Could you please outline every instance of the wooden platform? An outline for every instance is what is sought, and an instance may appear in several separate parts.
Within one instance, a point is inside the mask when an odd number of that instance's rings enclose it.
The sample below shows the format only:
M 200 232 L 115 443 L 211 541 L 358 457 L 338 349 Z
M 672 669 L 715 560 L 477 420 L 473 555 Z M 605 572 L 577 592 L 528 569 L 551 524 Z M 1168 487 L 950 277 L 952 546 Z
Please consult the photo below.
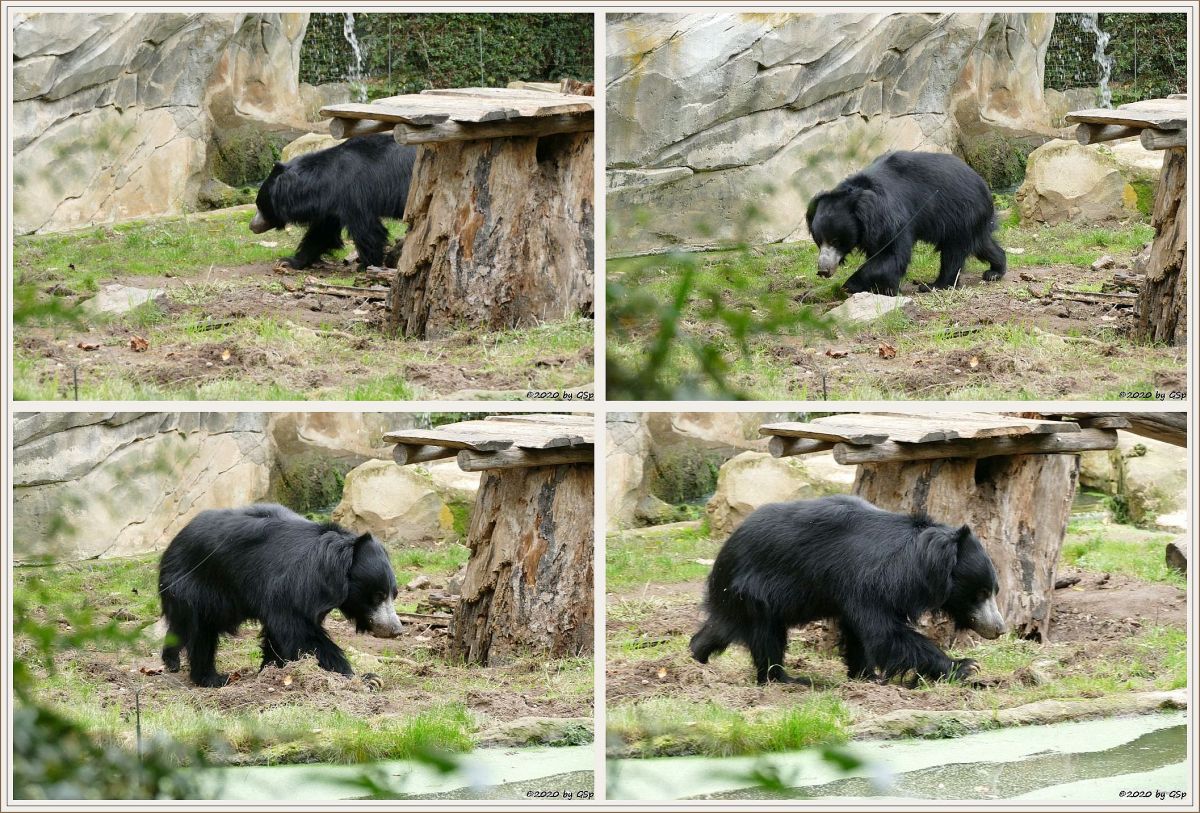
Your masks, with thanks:
M 594 422 L 589 415 L 542 414 L 494 415 L 482 420 L 460 422 L 432 429 L 406 429 L 384 434 L 384 441 L 397 444 L 392 454 L 397 464 L 404 465 L 457 456 L 460 467 L 467 471 L 557 465 L 565 463 L 591 463 L 594 453 Z
M 1191 110 L 1187 98 L 1172 97 L 1128 103 L 1113 109 L 1097 108 L 1070 112 L 1065 117 L 1065 121 L 1076 123 L 1076 139 L 1084 145 L 1137 136 L 1145 149 L 1154 150 L 1185 147 Z
M 932 413 L 920 416 L 892 413 L 865 413 L 829 416 L 809 422 L 782 422 L 761 426 L 760 433 L 771 436 L 768 447 L 773 456 L 782 457 L 832 450 L 836 461 L 843 464 L 950 458 L 974 458 L 1018 454 L 1060 454 L 1116 447 L 1116 435 L 1110 428 L 1085 428 L 1072 421 L 1039 420 L 985 413 Z
M 346 103 L 322 107 L 320 114 L 331 119 L 331 134 L 339 138 L 393 130 L 401 143 L 421 143 L 592 130 L 595 97 L 546 92 L 541 90 L 509 88 L 451 88 L 384 98 L 368 103 Z

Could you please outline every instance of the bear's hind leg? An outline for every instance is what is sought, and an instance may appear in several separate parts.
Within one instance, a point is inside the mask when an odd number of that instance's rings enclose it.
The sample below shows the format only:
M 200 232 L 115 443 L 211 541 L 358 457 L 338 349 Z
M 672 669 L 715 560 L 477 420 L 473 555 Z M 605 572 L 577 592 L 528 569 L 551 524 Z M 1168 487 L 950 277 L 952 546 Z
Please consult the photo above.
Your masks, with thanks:
M 974 255 L 982 261 L 988 263 L 989 269 L 983 273 L 982 277 L 984 281 L 992 282 L 1000 279 L 1006 274 L 1006 255 L 1003 249 L 996 241 L 990 233 L 981 243 Z
M 707 663 L 711 655 L 723 652 L 734 639 L 726 634 L 725 627 L 711 617 L 690 640 L 689 647 L 693 658 L 700 663 Z
M 918 290 L 925 292 L 936 289 L 944 289 L 956 287 L 957 282 L 969 253 L 968 251 L 955 247 L 940 248 L 940 263 L 938 276 L 932 285 L 919 285 Z
M 164 666 L 168 672 L 179 672 L 181 664 L 180 654 L 186 643 L 182 626 L 177 621 L 173 621 L 171 617 L 167 617 L 167 627 L 166 640 L 162 649 L 161 655 Z
M 387 241 L 387 229 L 378 217 L 370 217 L 357 222 L 351 222 L 348 227 L 351 238 L 354 242 L 358 253 L 358 260 L 360 268 L 365 268 L 369 266 L 381 266 L 383 263 L 385 246 Z
M 284 258 L 283 262 L 296 270 L 306 268 L 320 259 L 323 255 L 344 245 L 341 235 L 342 227 L 341 222 L 335 217 L 327 217 L 312 223 L 309 227 L 292 257 Z

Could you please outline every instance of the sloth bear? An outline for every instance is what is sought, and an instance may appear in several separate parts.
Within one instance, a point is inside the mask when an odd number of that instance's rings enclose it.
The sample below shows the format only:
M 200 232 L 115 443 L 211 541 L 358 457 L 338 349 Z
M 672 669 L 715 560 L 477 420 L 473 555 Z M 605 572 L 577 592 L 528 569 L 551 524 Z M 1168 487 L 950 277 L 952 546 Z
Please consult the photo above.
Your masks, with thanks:
M 954 286 L 968 256 L 973 255 L 990 265 L 983 275 L 985 281 L 999 280 L 1006 272 L 1006 254 L 991 235 L 996 226 L 993 199 L 985 181 L 963 161 L 951 155 L 919 152 L 891 152 L 880 157 L 862 171 L 850 176 L 830 191 L 820 193 L 809 202 L 806 215 L 808 229 L 819 248 L 818 275 L 828 278 L 856 247 L 864 252 L 867 261 L 842 284 L 849 293 L 868 291 L 897 296 L 916 241 L 932 243 L 940 254 L 940 272 L 932 286 L 917 286 L 923 291 Z
M 305 654 L 315 654 L 321 668 L 351 677 L 353 671 L 341 649 L 328 636 L 321 625 L 329 612 L 337 607 L 360 631 L 384 638 L 397 636 L 402 627 L 393 605 L 398 585 L 384 547 L 369 533 L 358 535 L 333 523 L 317 524 L 280 505 L 260 504 L 238 509 L 208 510 L 197 515 L 170 542 L 160 563 L 159 591 L 169 634 L 161 655 L 165 666 L 172 673 L 180 669 L 180 650 L 187 649 L 192 681 L 199 686 L 218 687 L 227 684 L 227 676 L 217 673 L 214 664 L 219 634 L 235 634 L 241 623 L 252 618 L 262 623 L 262 666 L 296 660 Z
M 390 133 L 351 138 L 331 148 L 302 155 L 286 163 L 277 162 L 256 197 L 257 210 L 249 229 L 256 234 L 273 229 L 282 229 L 289 223 L 307 224 L 308 228 L 294 255 L 282 261 L 296 269 L 306 268 L 326 253 L 343 246 L 342 229 L 346 228 L 357 249 L 360 267 L 383 265 L 387 232 L 380 218 L 401 218 L 404 214 L 416 152 L 415 147 L 397 144 Z
M 930 680 L 967 678 L 978 670 L 973 659 L 950 660 L 935 644 L 910 626 L 926 611 L 944 611 L 959 628 L 969 628 L 992 640 L 1007 630 L 994 598 L 998 590 L 996 570 L 981 544 L 966 525 L 956 529 L 933 521 L 924 515 L 908 515 L 881 510 L 861 498 L 843 495 L 762 506 L 745 519 L 721 547 L 708 580 L 705 606 L 709 617 L 690 642 L 691 655 L 702 664 L 732 643 L 742 643 L 751 651 L 760 684 L 772 681 L 812 684 L 803 678 L 793 678 L 782 668 L 789 628 L 820 619 L 836 619 L 841 627 L 841 652 L 851 678 L 884 681 L 911 673 Z

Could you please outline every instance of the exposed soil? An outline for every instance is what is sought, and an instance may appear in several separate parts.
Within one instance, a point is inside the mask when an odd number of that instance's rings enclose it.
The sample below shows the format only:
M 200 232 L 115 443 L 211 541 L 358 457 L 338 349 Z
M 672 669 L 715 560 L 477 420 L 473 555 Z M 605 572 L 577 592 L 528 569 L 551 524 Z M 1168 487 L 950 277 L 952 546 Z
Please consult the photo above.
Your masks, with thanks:
M 933 690 L 914 690 L 896 683 L 883 685 L 846 680 L 844 668 L 834 649 L 837 636 L 824 623 L 792 631 L 786 664 L 790 671 L 813 678 L 817 689 L 833 689 L 850 706 L 856 721 L 901 709 L 937 709 L 990 708 L 1004 690 L 1038 685 L 1048 678 L 1056 680 L 1093 674 L 1100 668 L 1136 658 L 1139 650 L 1132 638 L 1144 628 L 1162 626 L 1184 627 L 1186 620 L 1185 591 L 1167 584 L 1143 582 L 1126 576 L 1094 573 L 1063 567 L 1058 577 L 1080 576 L 1079 583 L 1055 591 L 1050 641 L 1040 644 L 1039 675 L 1021 667 L 1004 676 L 981 674 L 979 686 L 940 684 Z M 737 645 L 703 666 L 689 658 L 685 643 L 701 622 L 702 582 L 683 584 L 651 585 L 608 595 L 610 644 L 606 671 L 608 704 L 624 704 L 659 697 L 714 703 L 732 709 L 758 709 L 791 705 L 810 688 L 791 685 L 756 686 L 749 656 Z M 614 653 L 612 638 L 644 640 L 646 647 L 667 646 L 662 655 L 636 659 Z M 653 608 L 634 622 L 615 620 L 612 609 L 625 603 L 634 608 Z M 968 647 L 980 639 L 969 633 L 954 641 L 955 648 Z
M 15 344 L 24 356 L 33 358 L 39 382 L 58 381 L 59 397 L 72 397 L 76 375 L 83 384 L 111 378 L 154 385 L 181 398 L 205 384 L 231 379 L 321 397 L 331 397 L 382 376 L 392 376 L 408 385 L 412 398 L 475 397 L 480 390 L 522 398 L 525 391 L 583 386 L 591 384 L 593 353 L 590 340 L 571 353 L 552 346 L 521 361 L 489 335 L 467 329 L 442 339 L 418 340 L 389 337 L 385 332 L 386 306 L 383 300 L 304 292 L 306 282 L 354 276 L 351 266 L 328 263 L 298 272 L 280 265 L 256 264 L 225 268 L 214 266 L 198 276 L 107 276 L 102 283 L 167 290 L 159 305 L 165 316 L 157 323 L 135 328 L 122 319 L 64 328 L 24 326 Z M 85 297 L 56 284 L 51 291 L 71 302 Z M 254 335 L 255 325 L 269 324 L 281 335 Z M 137 352 L 129 345 L 136 335 L 148 340 L 148 348 Z M 383 286 L 379 280 L 355 279 L 355 286 Z

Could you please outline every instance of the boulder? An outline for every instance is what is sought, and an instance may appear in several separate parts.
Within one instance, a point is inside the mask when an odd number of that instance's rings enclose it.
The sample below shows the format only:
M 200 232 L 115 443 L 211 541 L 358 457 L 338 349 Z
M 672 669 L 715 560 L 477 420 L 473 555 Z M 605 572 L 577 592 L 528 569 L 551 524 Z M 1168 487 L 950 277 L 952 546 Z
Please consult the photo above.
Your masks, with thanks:
M 308 129 L 301 107 L 297 80 L 300 47 L 309 14 L 179 13 L 118 13 L 76 14 L 28 12 L 12 16 L 12 123 L 15 207 L 13 224 L 17 233 L 53 231 L 150 215 L 179 213 L 195 206 L 210 163 L 209 149 L 214 130 L 249 123 L 264 127 Z
M 645 485 L 645 473 L 650 447 L 650 436 L 645 424 L 646 414 L 611 412 L 606 416 L 605 488 L 606 512 L 609 528 L 614 529 L 631 526 L 634 522 L 637 506 L 642 497 L 647 493 Z
M 742 240 L 757 244 L 806 238 L 803 213 L 809 199 L 888 149 L 955 150 L 970 129 L 984 127 L 1016 137 L 1035 136 L 1040 140 L 1054 134 L 1042 94 L 1045 52 L 1053 25 L 1053 14 L 1005 13 L 855 13 L 737 14 L 707 11 L 683 14 L 611 14 L 607 26 L 607 149 L 611 255 L 648 253 L 677 248 L 711 248 Z M 653 218 L 654 229 L 636 227 L 647 213 Z
M 1185 576 L 1187 575 L 1188 555 L 1188 541 L 1186 537 L 1179 537 L 1181 538 L 1168 543 L 1165 550 L 1165 560 L 1168 567 Z
M 286 145 L 281 152 L 280 161 L 287 162 L 299 156 L 336 146 L 341 141 L 327 134 L 315 133 L 306 133 Z
M 1064 222 L 1113 225 L 1137 215 L 1138 196 L 1120 162 L 1102 145 L 1081 145 L 1075 141 L 1056 139 L 1041 145 L 1029 155 L 1025 179 L 1014 196 L 1022 222 L 1055 225 Z
M 829 453 L 776 459 L 765 453 L 747 451 L 730 460 L 720 469 L 716 491 L 705 506 L 713 537 L 727 536 L 756 508 L 769 503 L 817 497 L 838 493 L 848 493 L 853 485 L 855 467 L 838 465 Z
M 448 458 L 421 464 L 417 468 L 428 474 L 434 486 L 447 502 L 457 502 L 473 505 L 483 472 L 466 472 L 460 468 L 455 458 Z
M 1086 451 L 1079 455 L 1080 461 L 1079 482 L 1080 486 L 1112 496 L 1118 494 L 1119 478 L 1119 469 L 1111 451 L 1107 450 Z
M 1187 530 L 1187 449 L 1125 432 L 1120 432 L 1117 451 L 1120 455 L 1121 475 L 1120 491 L 1132 522 L 1141 525 L 1156 525 L 1163 528 Z
M 46 556 L 68 561 L 103 556 L 130 555 L 161 549 L 199 510 L 233 507 L 264 500 L 268 491 L 271 450 L 265 414 L 238 412 L 131 413 L 93 412 L 89 413 L 17 413 L 13 425 L 13 525 L 16 560 L 26 561 Z
M 440 540 L 453 532 L 453 519 L 449 509 L 428 475 L 410 466 L 399 466 L 390 461 L 370 460 L 349 471 L 346 476 L 342 499 L 332 513 L 333 520 L 360 532 L 370 532 L 385 543 L 400 544 Z

